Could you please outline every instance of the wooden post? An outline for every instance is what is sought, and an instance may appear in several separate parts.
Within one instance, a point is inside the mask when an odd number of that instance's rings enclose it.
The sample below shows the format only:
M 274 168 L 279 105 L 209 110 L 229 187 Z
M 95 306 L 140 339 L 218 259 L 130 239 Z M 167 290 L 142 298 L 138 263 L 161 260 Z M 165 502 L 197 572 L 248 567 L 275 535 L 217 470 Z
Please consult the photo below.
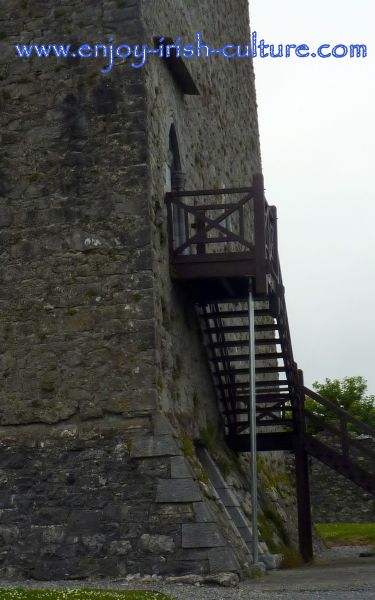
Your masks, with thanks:
M 265 208 L 266 206 L 264 192 L 264 179 L 262 174 L 255 174 L 253 177 L 253 184 L 252 186 L 254 198 L 254 225 L 255 247 L 255 267 L 256 271 L 255 284 L 255 292 L 259 295 L 265 295 L 267 292 L 267 283 L 266 246 L 265 217 Z
M 206 254 L 206 245 L 204 241 L 206 233 L 206 224 L 204 220 L 205 214 L 206 214 L 204 210 L 200 211 L 197 211 L 196 215 L 196 219 L 195 226 L 196 232 L 200 237 L 201 241 L 197 243 L 197 254 Z
M 298 397 L 296 409 L 297 413 L 296 425 L 297 429 L 295 437 L 295 445 L 294 449 L 295 453 L 296 485 L 297 497 L 298 523 L 299 533 L 299 546 L 301 554 L 305 562 L 310 562 L 313 558 L 313 546 L 312 529 L 311 506 L 308 457 L 304 447 L 304 437 L 306 429 L 304 410 L 303 373 L 299 369 L 298 374 Z

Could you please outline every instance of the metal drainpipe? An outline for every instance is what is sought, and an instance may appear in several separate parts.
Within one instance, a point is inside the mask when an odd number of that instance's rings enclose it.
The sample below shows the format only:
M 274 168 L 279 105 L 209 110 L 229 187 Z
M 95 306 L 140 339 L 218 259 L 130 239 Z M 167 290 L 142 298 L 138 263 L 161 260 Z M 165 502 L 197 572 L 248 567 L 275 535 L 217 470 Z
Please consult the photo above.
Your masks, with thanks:
M 249 326 L 249 420 L 250 424 L 251 474 L 252 521 L 252 539 L 253 561 L 255 564 L 259 561 L 258 538 L 258 504 L 257 481 L 257 468 L 256 415 L 256 390 L 255 351 L 255 321 L 254 302 L 252 282 L 250 278 L 249 283 L 248 316 Z

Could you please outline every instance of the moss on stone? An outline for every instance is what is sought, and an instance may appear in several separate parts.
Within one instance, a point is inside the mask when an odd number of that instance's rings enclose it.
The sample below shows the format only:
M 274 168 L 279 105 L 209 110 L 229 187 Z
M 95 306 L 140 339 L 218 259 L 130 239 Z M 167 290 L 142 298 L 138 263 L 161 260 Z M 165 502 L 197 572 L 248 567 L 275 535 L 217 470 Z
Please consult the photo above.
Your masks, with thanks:
M 156 386 L 157 388 L 160 392 L 163 391 L 164 387 L 164 383 L 161 377 L 162 376 L 158 376 L 156 380 Z
M 258 521 L 260 536 L 261 540 L 265 543 L 270 551 L 274 553 L 278 553 L 279 547 L 274 539 L 274 532 L 272 526 L 263 513 L 260 512 L 258 516 Z
M 99 294 L 97 290 L 92 288 L 90 288 L 86 290 L 85 294 L 87 298 L 91 299 L 96 298 Z
M 225 479 L 233 470 L 241 476 L 245 475 L 239 456 L 230 449 L 214 424 L 208 424 L 207 428 L 200 431 L 201 440 L 204 446 L 214 455 L 216 463 Z
M 285 545 L 285 546 L 289 546 L 291 542 L 289 534 L 281 517 L 277 511 L 270 505 L 268 505 L 263 512 L 266 519 L 274 524 L 277 532 L 280 538 Z
M 198 460 L 196 454 L 194 444 L 192 440 L 186 431 L 187 430 L 182 430 L 180 434 L 180 439 L 183 449 L 184 455 L 191 461 L 195 471 L 198 479 L 203 483 L 207 485 L 209 481 L 208 473 L 206 471 Z
M 279 551 L 283 556 L 280 566 L 281 569 L 286 569 L 297 568 L 303 566 L 304 562 L 302 557 L 299 551 L 293 548 L 283 546 L 279 547 Z
M 253 579 L 257 579 L 263 577 L 264 574 L 261 568 L 260 568 L 254 567 L 256 568 L 252 568 L 250 572 L 250 578 Z
M 262 479 L 262 486 L 265 490 L 274 489 L 280 492 L 280 487 L 285 486 L 289 488 L 293 488 L 288 475 L 285 471 L 281 471 L 272 470 L 270 466 L 264 461 L 264 459 L 258 456 L 257 459 L 257 468 L 258 472 Z

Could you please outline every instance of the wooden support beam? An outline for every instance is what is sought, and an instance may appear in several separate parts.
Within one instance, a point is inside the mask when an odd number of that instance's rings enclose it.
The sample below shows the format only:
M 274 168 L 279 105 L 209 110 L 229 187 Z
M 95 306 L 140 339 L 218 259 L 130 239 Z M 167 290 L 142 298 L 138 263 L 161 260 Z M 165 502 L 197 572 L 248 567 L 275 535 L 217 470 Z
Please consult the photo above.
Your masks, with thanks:
M 305 562 L 310 562 L 313 558 L 313 547 L 312 528 L 311 505 L 308 455 L 305 448 L 305 442 L 306 428 L 304 410 L 304 404 L 305 400 L 303 388 L 303 373 L 299 369 L 298 373 L 299 391 L 296 405 L 295 420 L 296 434 L 294 438 L 295 465 L 296 481 L 297 503 L 299 534 L 299 545 L 301 554 Z
M 298 522 L 299 530 L 299 545 L 301 554 L 305 562 L 311 561 L 313 557 L 312 524 L 311 515 L 310 485 L 309 476 L 308 456 L 297 437 L 294 450 L 295 454 L 296 487 L 297 497 Z
M 293 432 L 273 432 L 271 433 L 261 433 L 257 434 L 257 451 L 274 451 L 278 450 L 293 451 Z M 235 452 L 250 452 L 250 443 L 248 435 L 239 435 L 226 438 L 228 444 Z

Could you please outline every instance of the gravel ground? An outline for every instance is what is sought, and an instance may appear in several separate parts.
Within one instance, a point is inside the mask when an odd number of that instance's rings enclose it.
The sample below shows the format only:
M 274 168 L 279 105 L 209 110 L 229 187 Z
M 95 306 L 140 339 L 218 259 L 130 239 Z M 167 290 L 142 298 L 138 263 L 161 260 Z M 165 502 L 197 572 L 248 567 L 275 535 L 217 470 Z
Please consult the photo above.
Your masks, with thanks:
M 275 571 L 270 573 L 262 579 L 243 583 L 238 588 L 229 588 L 202 586 L 192 586 L 176 584 L 166 585 L 158 582 L 152 585 L 109 581 L 105 582 L 74 582 L 70 581 L 48 582 L 25 581 L 21 582 L 0 582 L 0 587 L 15 588 L 52 589 L 83 588 L 128 590 L 133 589 L 147 589 L 164 592 L 178 600 L 361 600 L 375 600 L 375 558 L 359 558 L 359 553 L 367 549 L 363 547 L 337 547 L 326 551 L 316 559 L 315 564 L 292 570 Z

